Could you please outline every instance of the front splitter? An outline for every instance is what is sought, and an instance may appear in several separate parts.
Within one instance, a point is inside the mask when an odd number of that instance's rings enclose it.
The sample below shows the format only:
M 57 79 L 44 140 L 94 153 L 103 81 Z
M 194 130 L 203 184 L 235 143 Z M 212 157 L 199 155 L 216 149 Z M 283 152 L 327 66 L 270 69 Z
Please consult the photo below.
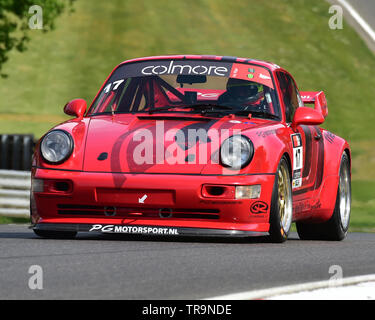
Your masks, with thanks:
M 40 223 L 30 227 L 35 230 L 46 231 L 77 232 L 84 232 L 108 234 L 129 234 L 142 235 L 175 236 L 225 236 L 234 237 L 265 236 L 269 235 L 268 232 L 233 230 L 221 229 L 199 228 L 154 226 L 150 225 L 139 225 L 135 226 L 131 225 L 101 224 L 74 224 Z

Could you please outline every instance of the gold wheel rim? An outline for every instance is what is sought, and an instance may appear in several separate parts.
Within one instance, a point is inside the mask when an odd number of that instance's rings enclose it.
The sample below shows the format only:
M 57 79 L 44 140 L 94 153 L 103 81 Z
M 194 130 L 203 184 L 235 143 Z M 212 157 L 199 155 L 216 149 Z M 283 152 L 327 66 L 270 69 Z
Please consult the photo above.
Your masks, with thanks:
M 281 226 L 286 233 L 289 229 L 291 224 L 292 213 L 291 198 L 291 190 L 288 172 L 283 164 L 278 171 L 278 204 L 280 219 Z

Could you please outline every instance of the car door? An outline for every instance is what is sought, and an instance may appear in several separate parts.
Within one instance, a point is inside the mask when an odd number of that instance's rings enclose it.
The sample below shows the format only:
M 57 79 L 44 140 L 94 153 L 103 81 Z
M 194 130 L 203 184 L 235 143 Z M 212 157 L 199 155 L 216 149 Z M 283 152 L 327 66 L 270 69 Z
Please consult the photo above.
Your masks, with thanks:
M 279 82 L 280 88 L 282 92 L 286 121 L 290 129 L 290 134 L 292 142 L 293 154 L 293 170 L 292 184 L 294 200 L 300 200 L 310 198 L 314 190 L 320 186 L 323 174 L 324 154 L 324 147 L 321 130 L 318 126 L 303 125 L 297 126 L 297 132 L 293 132 L 290 126 L 295 112 L 298 107 L 304 106 L 297 87 L 292 77 L 285 72 L 278 72 L 277 75 Z

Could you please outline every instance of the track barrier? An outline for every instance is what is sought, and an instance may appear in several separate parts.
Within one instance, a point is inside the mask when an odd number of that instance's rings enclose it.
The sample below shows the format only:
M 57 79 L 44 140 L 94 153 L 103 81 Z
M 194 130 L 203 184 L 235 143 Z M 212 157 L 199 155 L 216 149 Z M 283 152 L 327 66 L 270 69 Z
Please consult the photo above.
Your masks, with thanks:
M 29 217 L 30 213 L 29 209 L 30 203 L 30 190 L 31 184 L 30 175 L 32 156 L 35 144 L 33 135 L 25 135 L 17 134 L 13 135 L 7 134 L 0 134 L 0 216 L 15 217 Z
M 20 170 L 27 171 L 31 169 L 31 162 L 34 146 L 35 144 L 33 135 L 18 135 L 0 134 L 0 169 L 13 170 Z

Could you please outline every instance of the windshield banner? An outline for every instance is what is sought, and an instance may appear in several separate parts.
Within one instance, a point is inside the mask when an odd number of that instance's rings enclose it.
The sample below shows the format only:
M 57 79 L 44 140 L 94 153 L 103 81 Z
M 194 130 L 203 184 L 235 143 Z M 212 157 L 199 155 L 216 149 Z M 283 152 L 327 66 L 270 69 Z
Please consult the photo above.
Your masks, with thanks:
M 274 88 L 271 76 L 268 70 L 262 67 L 253 65 L 218 61 L 194 60 L 153 60 L 148 61 L 125 64 L 119 67 L 114 73 L 111 78 L 112 81 L 117 81 L 125 78 L 134 77 L 150 76 L 171 75 L 200 75 L 211 76 L 228 77 L 241 79 L 255 82 L 263 84 L 273 89 Z
M 238 63 L 234 63 L 232 67 L 230 77 L 240 79 L 252 81 L 265 85 L 273 89 L 274 89 L 273 82 L 270 74 L 268 70 L 262 67 L 251 65 Z
M 229 77 L 233 63 L 212 61 L 192 60 L 153 60 L 149 61 L 127 64 L 122 65 L 118 70 L 122 72 L 115 72 L 119 79 L 122 77 L 134 77 L 158 75 L 168 75 L 170 74 L 177 75 L 181 74 L 186 75 L 199 75 L 214 76 Z

